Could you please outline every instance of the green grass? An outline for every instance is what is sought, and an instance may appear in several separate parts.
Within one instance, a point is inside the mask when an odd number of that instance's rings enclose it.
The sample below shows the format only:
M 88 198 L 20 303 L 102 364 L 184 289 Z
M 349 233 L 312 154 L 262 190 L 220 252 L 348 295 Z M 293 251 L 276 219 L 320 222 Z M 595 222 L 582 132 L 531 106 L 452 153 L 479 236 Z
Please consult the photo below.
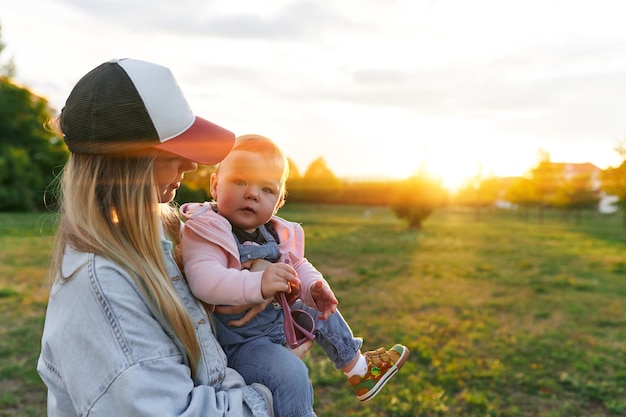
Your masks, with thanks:
M 40 347 L 40 339 L 48 293 L 46 281 L 46 272 L 52 239 L 53 219 L 50 215 L 32 214 L 16 214 L 0 213 L 0 285 L 0 360 L 0 416 L 45 416 L 46 404 L 45 389 L 37 374 L 35 367 Z
M 435 213 L 422 231 L 408 230 L 388 209 L 338 206 L 288 205 L 280 211 L 282 216 L 302 223 L 307 234 L 307 257 L 326 275 L 340 302 L 340 308 L 356 335 L 363 337 L 365 350 L 400 342 L 411 348 L 411 357 L 403 369 L 371 403 L 361 404 L 354 397 L 344 377 L 315 346 L 306 358 L 316 393 L 316 412 L 321 416 L 564 416 L 626 416 L 626 235 L 617 216 L 586 216 L 581 224 L 547 216 L 543 224 L 517 219 L 513 213 L 496 212 L 482 213 L 478 222 L 470 212 L 448 210 Z M 0 416 L 39 416 L 45 414 L 45 389 L 34 372 L 46 301 L 45 276 L 52 226 L 48 216 L 0 214 L 0 241 L 3 245 L 0 280 Z

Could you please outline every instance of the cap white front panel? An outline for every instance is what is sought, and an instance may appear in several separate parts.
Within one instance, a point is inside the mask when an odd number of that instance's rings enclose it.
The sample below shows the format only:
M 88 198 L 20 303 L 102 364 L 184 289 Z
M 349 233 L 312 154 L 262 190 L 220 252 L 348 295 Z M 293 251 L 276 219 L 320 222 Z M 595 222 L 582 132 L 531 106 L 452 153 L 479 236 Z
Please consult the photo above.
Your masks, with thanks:
M 130 77 L 143 101 L 157 131 L 161 142 L 166 141 L 181 134 L 194 123 L 195 117 L 169 69 L 159 65 L 135 59 L 123 59 L 118 62 Z

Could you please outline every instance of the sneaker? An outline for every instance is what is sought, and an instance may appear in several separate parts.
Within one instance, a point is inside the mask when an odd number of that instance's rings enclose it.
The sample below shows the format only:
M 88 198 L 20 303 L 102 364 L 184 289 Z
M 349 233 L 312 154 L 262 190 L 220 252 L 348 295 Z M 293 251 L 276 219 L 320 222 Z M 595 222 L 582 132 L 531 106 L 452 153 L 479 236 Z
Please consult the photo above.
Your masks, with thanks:
M 364 376 L 354 375 L 348 379 L 353 388 L 358 399 L 364 403 L 374 398 L 388 381 L 392 378 L 405 363 L 409 355 L 409 349 L 402 345 L 396 344 L 388 351 L 382 347 L 374 351 L 368 351 L 363 354 L 368 362 L 368 371 Z

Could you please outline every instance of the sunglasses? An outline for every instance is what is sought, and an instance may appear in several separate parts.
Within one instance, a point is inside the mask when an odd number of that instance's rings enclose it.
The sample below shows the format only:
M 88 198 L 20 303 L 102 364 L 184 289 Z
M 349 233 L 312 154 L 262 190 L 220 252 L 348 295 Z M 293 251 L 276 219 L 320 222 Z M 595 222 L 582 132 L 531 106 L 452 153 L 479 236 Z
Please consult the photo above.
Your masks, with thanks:
M 284 292 L 280 292 L 276 294 L 277 300 L 283 309 L 284 315 L 284 331 L 288 347 L 295 348 L 309 340 L 313 340 L 315 337 L 313 333 L 315 326 L 314 318 L 306 311 L 297 309 L 295 310 L 291 310 Z

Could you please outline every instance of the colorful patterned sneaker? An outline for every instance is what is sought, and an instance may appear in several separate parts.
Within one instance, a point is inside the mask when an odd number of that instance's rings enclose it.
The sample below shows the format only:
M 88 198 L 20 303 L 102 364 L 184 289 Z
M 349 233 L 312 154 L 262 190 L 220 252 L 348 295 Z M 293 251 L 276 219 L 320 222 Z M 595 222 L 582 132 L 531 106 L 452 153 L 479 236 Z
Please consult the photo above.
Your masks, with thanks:
M 388 381 L 392 378 L 405 363 L 409 355 L 409 349 L 402 345 L 396 344 L 388 351 L 382 347 L 374 351 L 368 351 L 363 354 L 368 362 L 368 370 L 366 374 L 362 376 L 356 375 L 349 378 L 349 381 L 352 386 L 357 397 L 361 402 L 366 402 L 374 398 Z

